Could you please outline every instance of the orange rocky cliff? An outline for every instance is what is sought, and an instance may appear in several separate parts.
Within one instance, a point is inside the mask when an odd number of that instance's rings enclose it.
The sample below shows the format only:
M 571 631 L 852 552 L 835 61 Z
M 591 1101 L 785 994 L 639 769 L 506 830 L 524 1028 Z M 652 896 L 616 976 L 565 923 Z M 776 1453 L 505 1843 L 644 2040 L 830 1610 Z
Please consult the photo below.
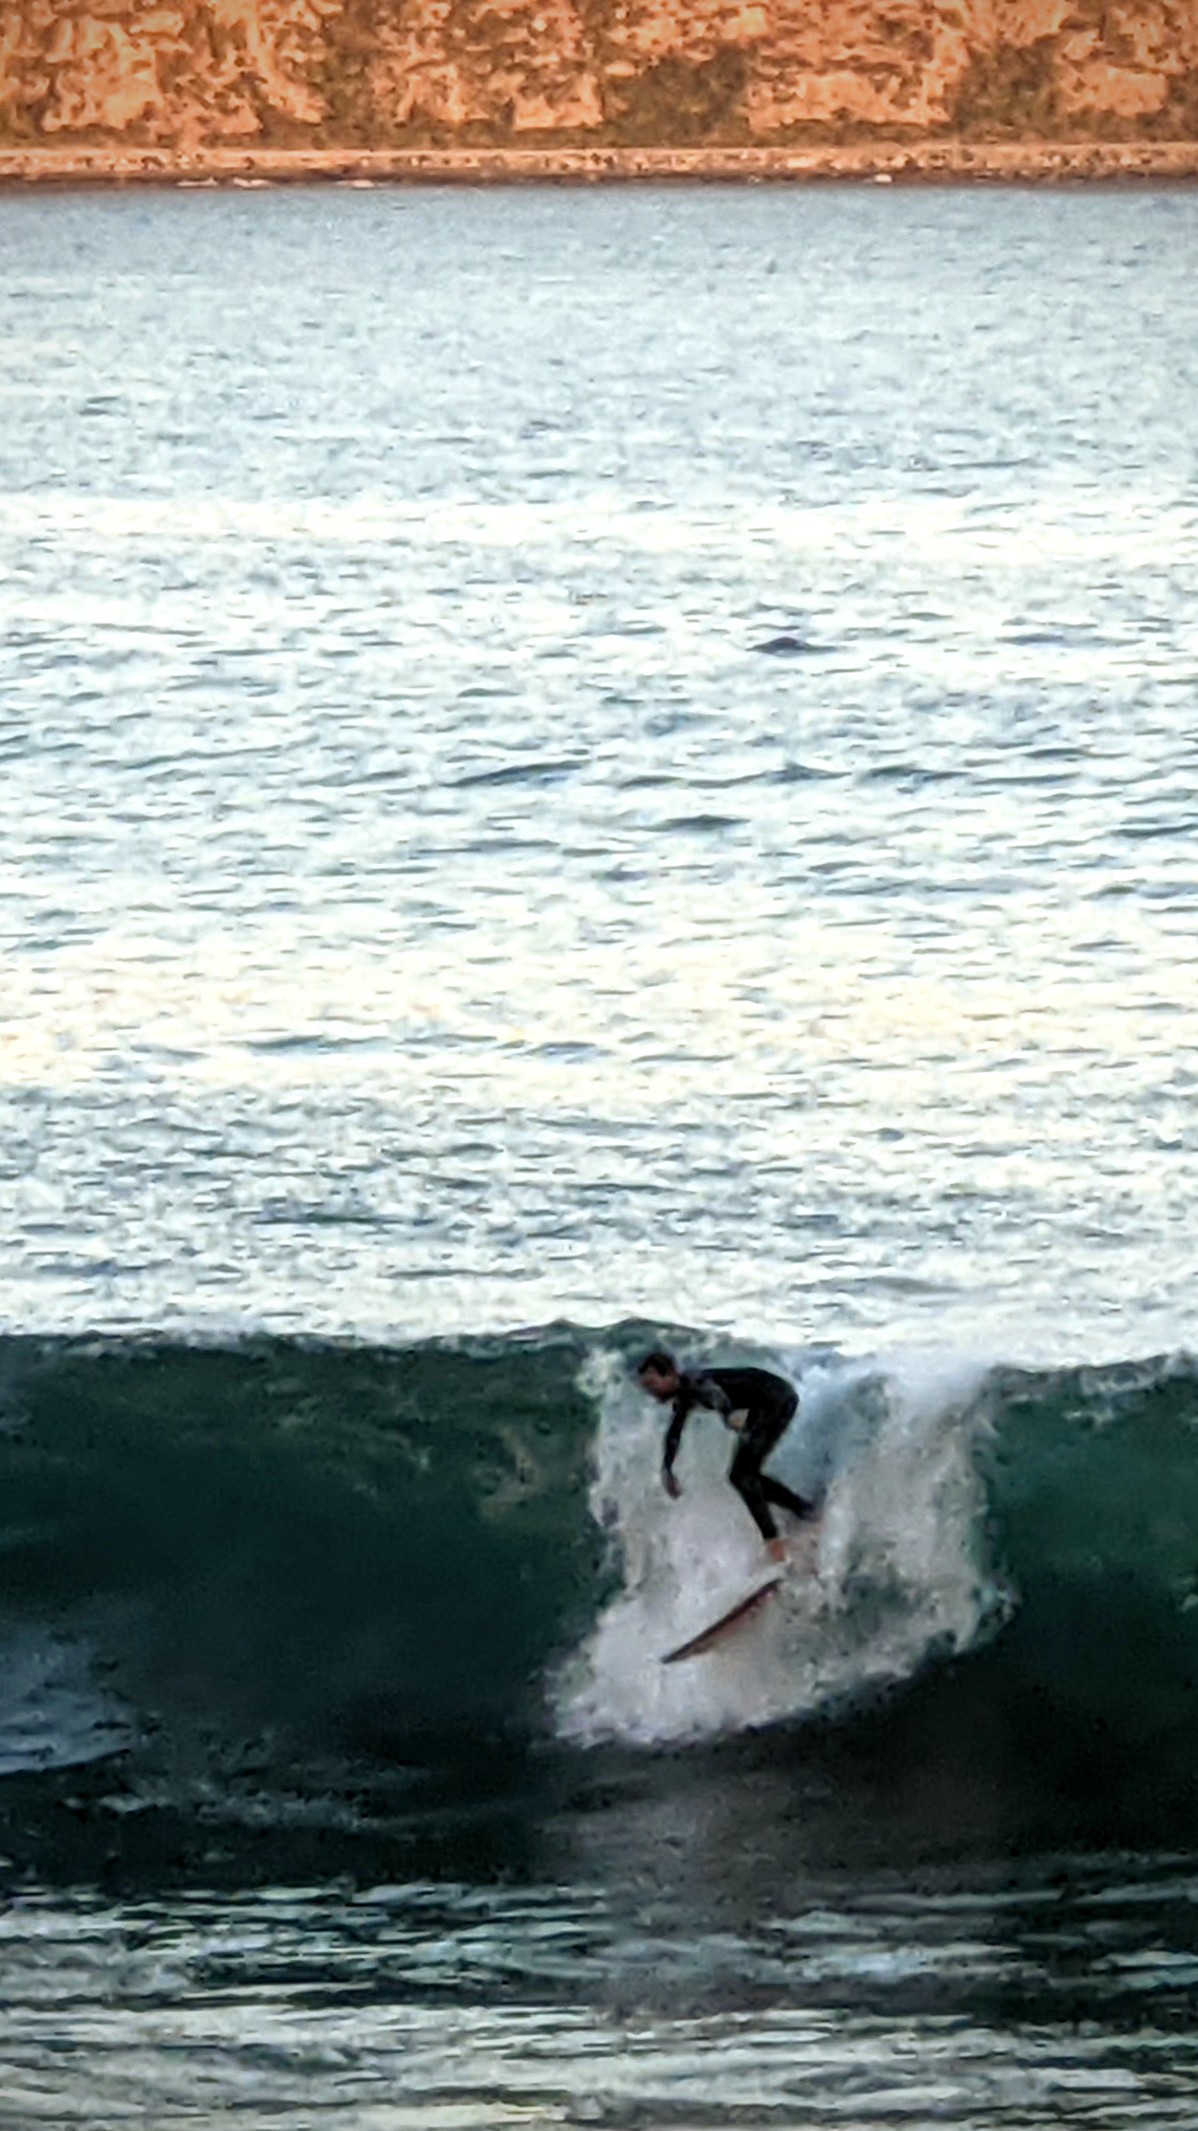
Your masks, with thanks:
M 30 149 L 104 143 L 193 151 L 207 147 L 737 146 L 895 138 L 1193 140 L 1198 133 L 1198 0 L 0 0 L 0 145 Z

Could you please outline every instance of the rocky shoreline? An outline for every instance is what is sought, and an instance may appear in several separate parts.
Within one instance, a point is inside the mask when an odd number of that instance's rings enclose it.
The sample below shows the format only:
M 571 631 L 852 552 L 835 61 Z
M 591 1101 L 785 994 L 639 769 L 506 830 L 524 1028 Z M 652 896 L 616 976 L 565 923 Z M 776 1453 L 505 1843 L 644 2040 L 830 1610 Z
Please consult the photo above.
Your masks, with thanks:
M 358 149 L 340 148 L 203 147 L 187 152 L 166 147 L 75 143 L 60 148 L 0 147 L 0 185 L 157 185 L 255 187 L 289 183 L 394 184 L 586 183 L 634 181 L 748 183 L 809 181 L 1071 183 L 1180 183 L 1198 180 L 1198 141 L 993 141 L 927 139 L 782 146 L 451 148 Z

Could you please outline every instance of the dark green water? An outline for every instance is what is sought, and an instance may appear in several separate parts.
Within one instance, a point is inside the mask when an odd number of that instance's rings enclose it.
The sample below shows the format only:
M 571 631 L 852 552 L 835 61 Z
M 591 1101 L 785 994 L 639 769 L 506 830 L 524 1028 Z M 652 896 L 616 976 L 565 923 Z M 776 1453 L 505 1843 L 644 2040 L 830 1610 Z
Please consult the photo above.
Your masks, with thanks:
M 782 1460 L 826 1494 L 820 1548 L 788 1619 L 752 1623 L 725 1655 L 663 1673 L 659 1660 L 710 1561 L 687 1551 L 704 1536 L 731 1574 L 743 1543 L 717 1430 L 686 1449 L 684 1506 L 651 1486 L 657 1422 L 627 1380 L 643 1326 L 613 1336 L 567 1332 L 391 1349 L 261 1340 L 236 1346 L 10 1340 L 1 1352 L 7 1430 L 0 1440 L 8 1677 L 0 1829 L 7 1893 L 0 1942 L 0 2123 L 63 2122 L 220 2121 L 225 2110 L 352 2123 L 860 2123 L 1049 2124 L 1183 2123 L 1193 2102 L 1192 2002 L 1198 1947 L 1194 1556 L 1196 1378 L 1182 1362 L 1051 1372 L 988 1370 L 947 1389 L 818 1356 L 798 1371 L 804 1404 Z

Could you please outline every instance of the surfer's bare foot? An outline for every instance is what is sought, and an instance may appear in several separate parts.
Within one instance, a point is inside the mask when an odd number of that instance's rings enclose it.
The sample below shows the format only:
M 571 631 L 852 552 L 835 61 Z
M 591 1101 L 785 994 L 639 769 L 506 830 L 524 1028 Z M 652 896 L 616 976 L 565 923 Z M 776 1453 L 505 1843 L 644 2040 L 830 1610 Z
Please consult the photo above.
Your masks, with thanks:
M 786 1541 L 783 1537 L 777 1536 L 767 1541 L 767 1553 L 770 1561 L 778 1565 L 785 1565 L 788 1559 L 788 1553 Z

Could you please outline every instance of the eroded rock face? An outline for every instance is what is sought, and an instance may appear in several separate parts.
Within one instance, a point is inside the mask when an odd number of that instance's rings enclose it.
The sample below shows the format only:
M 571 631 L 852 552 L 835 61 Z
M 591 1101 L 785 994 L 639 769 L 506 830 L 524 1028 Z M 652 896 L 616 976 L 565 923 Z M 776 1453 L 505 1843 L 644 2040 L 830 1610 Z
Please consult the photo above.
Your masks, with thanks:
M 287 145 L 494 144 L 544 141 L 680 145 L 939 132 L 1036 138 L 1063 135 L 1192 138 L 1198 131 L 1198 0 L 0 0 L 0 139 L 32 145 L 107 140 L 189 147 L 234 142 Z
M 0 22 L 0 126 L 10 138 L 58 141 L 102 135 L 178 143 L 262 138 L 282 122 L 307 131 L 325 123 L 328 104 L 311 79 L 325 57 L 324 25 L 344 12 L 343 0 L 179 0 L 173 5 L 149 5 L 133 0 L 4 0 Z

